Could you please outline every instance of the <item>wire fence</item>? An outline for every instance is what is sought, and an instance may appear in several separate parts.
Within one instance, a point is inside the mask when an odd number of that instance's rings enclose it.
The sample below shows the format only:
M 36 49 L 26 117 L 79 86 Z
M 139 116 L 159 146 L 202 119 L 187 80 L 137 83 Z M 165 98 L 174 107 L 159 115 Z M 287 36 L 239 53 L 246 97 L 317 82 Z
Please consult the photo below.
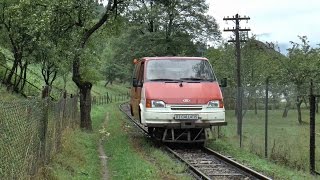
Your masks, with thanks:
M 307 83 L 302 86 L 298 87 L 291 85 L 282 86 L 274 84 L 270 84 L 266 92 L 267 85 L 251 87 L 245 87 L 241 88 L 242 100 L 242 126 L 241 131 L 242 137 L 239 132 L 241 126 L 238 121 L 236 108 L 237 100 L 237 88 L 229 87 L 223 88 L 224 102 L 226 110 L 226 118 L 228 125 L 220 129 L 222 138 L 236 147 L 240 147 L 249 151 L 262 157 L 266 157 L 272 161 L 300 170 L 309 170 L 309 152 L 310 128 L 309 123 L 310 119 L 309 102 L 309 93 L 310 85 Z M 316 149 L 316 159 L 317 169 L 320 169 L 320 149 Z M 320 134 L 320 119 L 317 113 L 315 122 L 316 124 L 316 133 Z M 315 85 L 314 92 L 319 95 L 320 88 Z M 316 112 L 318 112 L 319 98 L 316 101 Z M 320 136 L 316 140 L 316 144 L 320 144 Z
M 93 96 L 92 99 L 92 105 L 102 105 L 111 103 L 116 102 L 125 101 L 129 99 L 130 97 L 130 93 L 128 92 L 124 94 L 123 93 L 121 94 L 112 94 L 107 92 L 106 95 L 100 96 L 102 95 L 98 96 Z
M 68 127 L 74 128 L 79 126 L 78 96 L 71 98 L 63 98 L 58 101 L 51 101 L 50 98 L 44 99 L 31 99 L 14 102 L 0 102 L 0 174 L 0 179 L 25 179 L 32 178 L 37 173 L 38 169 L 44 165 L 49 163 L 54 154 L 60 151 L 61 147 L 61 135 L 63 130 Z

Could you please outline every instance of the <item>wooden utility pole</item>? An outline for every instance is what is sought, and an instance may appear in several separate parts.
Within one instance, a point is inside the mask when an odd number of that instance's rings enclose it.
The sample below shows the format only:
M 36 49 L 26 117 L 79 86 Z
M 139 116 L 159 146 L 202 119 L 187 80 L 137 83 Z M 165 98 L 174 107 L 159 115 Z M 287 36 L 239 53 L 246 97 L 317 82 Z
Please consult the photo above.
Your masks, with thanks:
M 236 109 L 237 121 L 237 133 L 240 137 L 240 147 L 242 147 L 242 94 L 243 88 L 242 90 L 241 79 L 241 51 L 240 42 L 245 42 L 245 40 L 244 39 L 240 39 L 240 31 L 247 32 L 251 30 L 247 28 L 241 29 L 240 26 L 240 21 L 243 20 L 250 20 L 250 17 L 240 17 L 239 14 L 234 15 L 236 16 L 230 17 L 226 17 L 222 19 L 226 21 L 231 21 L 235 22 L 236 26 L 236 28 L 228 29 L 224 29 L 224 31 L 234 32 L 235 34 L 235 39 L 229 40 L 227 41 L 230 42 L 234 42 L 236 47 L 236 53 L 237 67 L 236 71 L 237 83 L 237 105 Z

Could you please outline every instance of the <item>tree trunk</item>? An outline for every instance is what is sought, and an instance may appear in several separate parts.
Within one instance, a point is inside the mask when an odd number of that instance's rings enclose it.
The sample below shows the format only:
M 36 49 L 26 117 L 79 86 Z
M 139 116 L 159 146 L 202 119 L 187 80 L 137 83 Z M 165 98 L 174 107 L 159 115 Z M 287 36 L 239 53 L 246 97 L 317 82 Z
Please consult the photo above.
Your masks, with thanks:
M 80 128 L 88 130 L 92 130 L 91 115 L 90 117 L 91 109 L 91 92 L 92 84 L 89 82 L 85 82 L 79 87 L 80 91 L 80 111 L 81 119 Z
M 84 130 L 92 131 L 91 118 L 90 114 L 91 112 L 91 91 L 92 85 L 91 83 L 86 81 L 82 81 L 82 78 L 80 72 L 80 57 L 81 53 L 79 50 L 75 55 L 73 63 L 73 76 L 72 78 L 75 83 L 79 89 L 80 91 L 80 128 Z M 84 47 L 84 44 L 81 45 L 81 51 Z
M 258 114 L 257 109 L 257 102 L 256 97 L 254 103 L 255 115 L 257 115 Z
M 171 55 L 175 55 L 171 53 L 173 53 L 173 51 L 171 49 L 171 44 L 170 46 L 171 41 L 171 37 L 173 29 L 173 24 L 174 16 L 172 12 L 169 12 L 169 21 L 166 33 L 166 47 L 167 45 L 166 50 L 167 52 L 166 53 Z
M 13 84 L 12 83 L 11 81 L 14 74 L 18 67 L 18 66 L 22 59 L 22 55 L 18 54 L 20 53 L 15 53 L 14 56 L 14 62 L 12 67 L 9 73 L 7 78 L 6 79 L 6 83 L 7 87 L 9 84 L 9 86 Z
M 298 120 L 299 124 L 302 124 L 301 107 L 301 105 L 303 101 L 303 99 L 301 99 L 298 95 L 296 104 L 297 108 L 298 116 Z
M 95 24 L 89 29 L 85 31 L 84 32 L 79 42 L 79 45 L 74 56 L 73 63 L 73 74 L 72 79 L 80 90 L 80 126 L 82 129 L 91 131 L 92 129 L 90 113 L 91 113 L 91 93 L 92 83 L 83 80 L 81 76 L 80 69 L 80 57 L 85 48 L 87 42 L 92 34 L 101 27 L 104 23 L 108 21 L 111 13 L 117 6 L 117 0 L 108 0 L 108 4 L 105 12 L 98 22 Z
M 318 106 L 319 101 L 319 97 L 317 97 L 316 100 L 316 113 L 319 113 L 319 104 Z
M 288 114 L 288 112 L 290 108 L 291 104 L 287 93 L 286 92 L 282 93 L 284 94 L 286 102 L 286 105 L 283 113 L 282 118 L 286 118 Z
M 15 72 L 18 65 L 19 64 L 15 61 L 10 71 L 9 72 L 8 76 L 5 81 L 6 85 L 11 85 L 12 83 L 11 84 L 12 77 L 14 73 Z
M 27 80 L 27 69 L 28 63 L 26 62 L 23 68 L 24 69 L 22 83 L 20 87 L 20 91 L 22 92 L 25 86 L 25 84 Z
M 289 109 L 289 106 L 286 105 L 286 106 L 283 113 L 282 117 L 285 118 L 287 117 Z
M 107 87 L 107 86 L 110 82 L 110 80 L 107 80 L 105 84 L 105 87 Z
M 41 96 L 43 99 L 49 97 L 50 97 L 50 90 L 51 88 L 50 87 L 46 85 L 46 87 L 45 85 L 42 91 L 42 96 Z
M 308 107 L 309 109 L 308 103 L 305 97 L 303 95 L 303 101 L 307 109 Z

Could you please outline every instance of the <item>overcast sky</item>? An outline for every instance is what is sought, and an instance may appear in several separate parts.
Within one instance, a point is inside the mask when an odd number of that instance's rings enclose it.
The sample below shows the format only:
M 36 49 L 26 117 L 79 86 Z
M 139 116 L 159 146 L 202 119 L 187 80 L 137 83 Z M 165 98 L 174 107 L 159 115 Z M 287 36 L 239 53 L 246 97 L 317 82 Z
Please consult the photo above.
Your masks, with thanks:
M 247 23 L 244 21 L 240 23 L 241 27 L 250 27 L 253 34 L 257 35 L 258 39 L 262 41 L 267 41 L 278 42 L 282 50 L 286 49 L 289 45 L 289 41 L 298 41 L 297 35 L 306 35 L 313 46 L 320 43 L 320 21 L 316 18 L 320 18 L 320 0 L 246 0 L 207 0 L 210 6 L 209 14 L 214 16 L 220 26 L 221 32 L 225 28 L 234 26 L 234 23 L 230 22 L 227 24 L 222 20 L 224 16 L 232 16 L 236 14 L 250 16 L 251 20 Z M 227 38 L 232 34 L 227 32 L 223 32 L 223 37 Z

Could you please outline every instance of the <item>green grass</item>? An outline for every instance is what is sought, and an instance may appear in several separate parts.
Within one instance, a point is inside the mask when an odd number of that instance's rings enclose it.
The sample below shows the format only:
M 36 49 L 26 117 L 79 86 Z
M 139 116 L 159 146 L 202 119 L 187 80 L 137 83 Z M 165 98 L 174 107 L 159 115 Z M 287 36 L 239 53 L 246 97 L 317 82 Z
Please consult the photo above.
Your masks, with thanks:
M 84 132 L 78 129 L 76 130 L 68 129 L 64 132 L 63 137 L 62 148 L 61 153 L 59 153 L 53 158 L 51 163 L 42 171 L 47 179 L 101 179 L 101 171 L 100 161 L 97 149 L 99 137 L 98 128 L 104 120 L 105 114 L 106 109 L 102 106 L 96 106 L 92 111 L 92 115 L 94 132 L 90 133 Z M 42 176 L 40 179 L 44 178 Z
M 243 120 L 243 135 L 242 150 L 239 149 L 239 138 L 236 134 L 236 119 L 234 115 L 234 111 L 227 111 L 226 118 L 228 122 L 228 126 L 222 128 L 222 133 L 223 137 L 219 140 L 215 142 L 209 143 L 209 146 L 226 153 L 246 163 L 250 164 L 257 169 L 277 178 L 285 177 L 289 179 L 312 178 L 307 175 L 309 172 L 309 124 L 305 123 L 299 126 L 297 119 L 297 114 L 296 110 L 290 110 L 287 118 L 282 118 L 282 110 L 274 110 L 269 112 L 268 141 L 268 163 L 264 158 L 264 129 L 265 125 L 264 116 L 264 111 L 259 111 L 256 116 L 253 111 L 248 111 Z M 320 149 L 316 149 L 316 162 L 318 170 L 320 170 Z M 309 122 L 309 115 L 307 110 L 304 110 L 302 115 L 304 122 Z M 317 118 L 315 127 L 320 127 L 320 119 Z M 320 144 L 320 136 L 317 137 L 316 146 Z M 318 128 L 316 132 L 320 132 Z
M 5 86 L 1 84 L 0 85 L 0 101 L 4 101 L 9 102 L 7 101 L 21 100 L 25 99 L 24 97 L 20 95 L 15 93 L 11 93 L 7 91 Z
M 104 87 L 105 81 L 100 81 L 93 85 L 92 91 L 92 95 L 95 96 L 105 96 L 108 92 L 109 94 L 110 95 L 114 95 L 125 94 L 130 91 L 129 87 L 132 87 L 128 84 L 124 84 L 114 83 L 111 85 L 110 84 L 105 87 L 105 85 Z
M 252 153 L 244 149 L 235 148 L 234 145 L 227 142 L 225 140 L 219 139 L 220 140 L 213 141 L 208 143 L 208 146 L 213 149 L 218 151 L 225 155 L 229 155 L 233 157 L 237 161 L 242 163 L 272 178 L 273 179 L 294 179 L 298 180 L 303 179 L 313 179 L 315 178 L 305 172 L 299 171 L 292 169 L 289 168 L 282 165 L 276 164 L 270 161 Z
M 183 165 L 173 160 L 164 152 L 158 148 L 152 146 L 152 145 L 146 138 L 146 137 L 137 131 L 136 127 L 132 127 L 132 124 L 127 122 L 124 116 L 118 109 L 118 105 L 114 105 L 107 107 L 109 113 L 107 116 L 107 120 L 102 131 L 105 135 L 105 147 L 106 153 L 109 158 L 108 161 L 109 171 L 112 179 L 190 179 L 190 177 L 184 173 L 186 169 Z
M 39 179 L 45 177 L 49 179 L 101 179 L 101 168 L 99 156 L 97 149 L 99 140 L 103 138 L 103 144 L 107 158 L 107 167 L 110 179 L 192 179 L 186 172 L 186 167 L 182 164 L 174 160 L 165 152 L 158 148 L 153 146 L 149 140 L 127 121 L 125 116 L 118 109 L 119 103 L 113 103 L 103 106 L 94 106 L 92 113 L 93 131 L 92 133 L 83 132 L 79 130 L 66 130 L 63 137 L 63 148 L 61 152 L 55 156 L 50 164 L 45 168 L 42 171 L 45 176 L 40 176 Z

